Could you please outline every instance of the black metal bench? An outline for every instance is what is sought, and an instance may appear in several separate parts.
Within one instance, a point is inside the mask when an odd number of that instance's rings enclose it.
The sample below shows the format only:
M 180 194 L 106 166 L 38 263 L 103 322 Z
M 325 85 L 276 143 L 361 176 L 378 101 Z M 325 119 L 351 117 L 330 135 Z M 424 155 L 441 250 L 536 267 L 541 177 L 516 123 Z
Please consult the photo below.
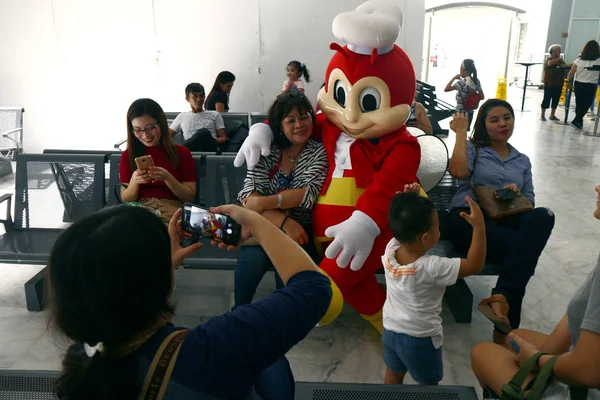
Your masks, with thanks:
M 295 400 L 415 400 L 419 399 L 436 400 L 474 400 L 478 398 L 474 388 L 462 386 L 433 386 L 397 385 L 343 383 L 315 382 L 296 382 Z M 58 399 L 53 392 L 54 379 L 58 376 L 58 372 L 51 371 L 0 370 L 0 399 L 31 400 L 54 400 Z
M 433 134 L 439 136 L 444 136 L 448 135 L 448 129 L 442 129 L 439 122 L 451 116 L 455 111 L 455 107 L 444 101 L 437 98 L 435 91 L 435 87 L 423 81 L 417 80 L 417 87 L 415 100 L 423 105 L 427 111 L 429 117 L 433 128 Z
M 251 122 L 251 117 L 249 113 L 237 112 L 225 113 L 220 113 L 224 121 L 226 131 L 229 136 L 232 132 L 229 131 L 232 129 L 236 129 L 241 125 L 248 127 L 255 122 Z M 180 112 L 164 112 L 167 119 L 167 124 L 170 126 Z M 127 142 L 127 139 L 124 139 L 114 144 L 114 148 L 118 150 Z M 175 141 L 180 143 L 181 139 L 177 139 L 178 134 L 174 137 Z
M 6 194 L 0 197 L 0 203 L 6 202 L 6 218 L 0 221 L 4 225 L 5 233 L 0 236 L 0 262 L 15 264 L 46 264 L 53 244 L 67 224 L 93 212 L 100 210 L 105 205 L 104 156 L 80 154 L 76 155 L 54 154 L 17 154 L 16 159 L 17 169 L 15 182 L 14 209 L 14 222 L 11 213 L 12 194 Z M 25 289 L 28 311 L 38 311 L 42 309 L 43 270 L 25 284 Z
M 57 181 L 57 187 L 63 186 L 63 209 L 62 222 L 71 222 L 101 208 L 106 205 L 115 205 L 119 203 L 114 188 L 119 182 L 119 168 L 120 154 L 110 154 L 108 165 L 110 169 L 107 191 L 108 197 L 103 197 L 104 189 L 104 181 L 105 155 L 101 153 L 93 155 L 69 154 L 20 155 L 17 159 L 17 175 L 16 184 L 18 201 L 15 208 L 15 221 L 13 225 L 9 211 L 7 234 L 0 236 L 0 262 L 13 263 L 46 264 L 52 245 L 62 229 L 53 227 L 41 229 L 30 226 L 30 213 L 34 213 L 37 219 L 41 215 L 31 208 L 36 206 L 29 200 L 29 191 L 39 187 L 46 187 Z M 195 202 L 203 206 L 209 206 L 230 203 L 234 201 L 246 175 L 246 169 L 233 167 L 234 154 L 214 155 L 210 153 L 193 153 L 196 166 L 198 192 Z M 238 252 L 226 252 L 207 245 L 202 251 L 185 260 L 184 266 L 188 268 L 213 269 L 233 269 L 237 261 Z M 460 323 L 471 323 L 473 303 L 473 295 L 465 281 L 461 279 L 457 283 L 446 290 L 446 300 L 456 321 Z M 69 189 L 68 177 L 61 176 L 68 174 L 61 163 L 66 163 L 73 176 L 79 167 L 87 162 L 93 164 L 87 166 L 89 180 L 89 171 L 94 171 L 92 182 L 101 182 L 86 190 L 85 206 L 73 207 L 79 200 L 75 191 Z M 457 181 L 447 173 L 438 186 L 428 193 L 439 211 L 442 234 L 446 231 L 444 223 L 450 201 L 456 190 Z M 40 279 L 34 279 L 26 287 L 29 310 L 41 310 Z M 441 256 L 454 257 L 465 257 L 459 253 L 444 239 L 430 252 Z M 27 175 L 28 166 L 30 162 L 47 163 L 49 174 L 34 173 L 32 177 Z M 480 275 L 497 275 L 499 270 L 498 266 L 487 264 Z M 10 211 L 10 194 L 0 200 L 7 201 Z M 61 172 L 51 174 L 52 166 Z
M 458 181 L 447 171 L 440 183 L 433 189 L 428 192 L 428 195 L 434 204 L 438 212 L 440 223 L 441 240 L 429 253 L 435 255 L 453 258 L 458 257 L 465 258 L 467 254 L 462 254 L 455 249 L 447 239 L 450 233 L 447 225 L 448 217 L 448 209 L 452 198 L 456 192 L 458 185 Z M 459 279 L 456 284 L 446 288 L 445 294 L 445 298 L 456 322 L 461 323 L 470 323 L 472 319 L 473 295 L 468 285 L 464 279 Z M 486 263 L 483 269 L 478 275 L 490 276 L 499 274 L 501 266 L 489 263 Z

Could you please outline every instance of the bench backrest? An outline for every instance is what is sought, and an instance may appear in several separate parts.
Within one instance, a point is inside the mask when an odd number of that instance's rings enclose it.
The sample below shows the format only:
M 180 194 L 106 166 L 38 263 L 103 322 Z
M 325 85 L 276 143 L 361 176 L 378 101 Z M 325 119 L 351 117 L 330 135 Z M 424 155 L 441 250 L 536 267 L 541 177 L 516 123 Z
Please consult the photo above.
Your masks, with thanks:
M 427 193 L 427 194 L 430 199 L 434 204 L 437 210 L 448 210 L 450 204 L 453 197 L 457 190 L 458 186 L 458 181 L 447 171 L 442 179 L 438 185 Z
M 220 113 L 224 121 L 234 121 L 242 123 L 249 127 L 250 119 L 249 113 L 239 112 L 228 112 L 224 113 Z M 167 122 L 169 127 L 180 112 L 164 112 L 167 118 Z
M 93 155 L 79 154 L 74 155 L 60 154 L 18 154 L 16 158 L 17 162 L 17 168 L 15 180 L 15 229 L 44 228 L 60 228 L 65 227 L 65 223 L 73 222 L 93 212 L 100 210 L 105 204 L 105 170 L 104 155 L 100 154 Z
M 0 152 L 4 155 L 14 160 L 14 154 L 22 152 L 23 144 L 23 118 L 24 108 L 18 107 L 0 107 Z
M 340 400 L 376 399 L 403 400 L 423 399 L 438 400 L 477 400 L 477 393 L 473 387 L 455 386 L 395 385 L 321 382 L 296 382 L 296 399 L 319 400 L 333 399 Z
M 263 113 L 251 113 L 250 116 L 250 124 L 253 125 L 257 123 L 264 123 L 267 119 L 267 114 Z
M 206 188 L 207 184 L 206 179 L 207 174 L 206 159 L 209 156 L 214 156 L 214 153 L 206 152 L 193 152 L 192 155 L 195 163 L 197 188 L 196 197 L 194 203 L 204 206 L 206 205 Z M 116 197 L 115 188 L 120 182 L 120 177 L 119 168 L 121 155 L 119 154 L 111 155 L 109 164 L 110 170 L 108 188 L 108 205 L 116 205 L 120 203 L 120 196 Z M 225 156 L 215 156 L 217 157 L 222 157 L 226 156 L 230 158 L 235 156 L 235 154 L 223 153 Z M 120 189 L 116 188 L 117 193 L 120 193 Z
M 206 159 L 206 166 L 208 173 L 206 179 L 206 205 L 210 206 L 214 206 L 233 203 L 236 199 L 239 192 L 243 186 L 244 180 L 246 176 L 246 168 L 237 168 L 233 165 L 234 155 L 221 155 L 219 156 L 208 156 Z
M 424 82 L 417 80 L 417 94 L 415 98 L 416 101 L 421 103 L 428 112 L 434 110 L 436 106 L 437 102 L 437 98 L 435 92 L 435 86 L 433 86 Z
M 119 150 L 88 150 L 66 149 L 45 149 L 42 154 L 103 154 L 105 157 L 105 163 L 109 163 L 110 156 L 115 154 L 120 155 L 122 152 Z

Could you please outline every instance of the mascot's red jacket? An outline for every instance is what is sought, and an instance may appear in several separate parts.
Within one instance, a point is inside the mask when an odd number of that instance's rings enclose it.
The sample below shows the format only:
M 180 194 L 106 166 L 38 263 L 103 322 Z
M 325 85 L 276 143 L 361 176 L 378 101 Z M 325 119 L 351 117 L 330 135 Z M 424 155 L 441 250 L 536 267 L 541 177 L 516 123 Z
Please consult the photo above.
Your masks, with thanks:
M 382 327 L 381 312 L 386 296 L 375 277 L 376 271 L 381 268 L 381 258 L 392 235 L 388 227 L 388 210 L 392 197 L 406 185 L 417 181 L 417 172 L 420 161 L 420 148 L 417 139 L 406 130 L 405 125 L 414 98 L 416 82 L 413 66 L 405 52 L 395 45 L 383 55 L 375 49 L 369 54 L 361 54 L 350 47 L 332 44 L 331 49 L 336 51 L 327 69 L 325 86 L 320 90 L 318 103 L 322 111 L 317 117 L 317 124 L 314 134 L 317 139 L 320 135 L 328 154 L 330 169 L 317 204 L 313 211 L 313 224 L 315 239 L 326 247 L 330 244 L 335 250 L 327 252 L 320 267 L 331 279 L 345 300 L 381 331 Z M 328 323 L 340 313 L 343 302 L 338 293 L 322 323 Z M 330 242 L 340 236 L 343 242 L 337 246 Z M 345 268 L 349 261 L 352 268 Z

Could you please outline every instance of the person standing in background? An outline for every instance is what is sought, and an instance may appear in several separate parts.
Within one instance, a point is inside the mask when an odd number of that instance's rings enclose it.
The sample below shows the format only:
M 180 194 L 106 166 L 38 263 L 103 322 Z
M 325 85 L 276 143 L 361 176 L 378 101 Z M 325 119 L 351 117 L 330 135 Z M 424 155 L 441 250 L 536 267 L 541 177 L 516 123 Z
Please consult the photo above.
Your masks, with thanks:
M 578 129 L 583 129 L 583 118 L 589 109 L 593 101 L 597 87 L 600 72 L 596 71 L 591 71 L 586 69 L 587 67 L 600 66 L 600 46 L 598 42 L 594 40 L 590 40 L 585 45 L 580 55 L 574 61 L 567 78 L 571 86 L 571 81 L 575 75 L 576 115 L 571 124 Z
M 464 59 L 461 65 L 459 74 L 455 75 L 447 84 L 444 90 L 446 92 L 457 90 L 456 98 L 457 102 L 457 112 L 468 113 L 468 127 L 469 131 L 473 119 L 474 111 L 477 107 L 473 108 L 468 104 L 471 96 L 471 92 L 478 94 L 479 101 L 484 100 L 485 98 L 480 82 L 477 76 L 477 70 L 474 61 L 471 59 Z
M 564 60 L 560 57 L 561 51 L 561 45 L 555 44 L 548 49 L 550 56 L 544 63 L 544 95 L 541 107 L 541 120 L 546 121 L 545 114 L 551 103 L 551 111 L 549 119 L 552 121 L 556 121 L 560 120 L 555 116 L 556 109 L 558 105 L 562 89 L 565 72 L 561 67 L 565 64 Z

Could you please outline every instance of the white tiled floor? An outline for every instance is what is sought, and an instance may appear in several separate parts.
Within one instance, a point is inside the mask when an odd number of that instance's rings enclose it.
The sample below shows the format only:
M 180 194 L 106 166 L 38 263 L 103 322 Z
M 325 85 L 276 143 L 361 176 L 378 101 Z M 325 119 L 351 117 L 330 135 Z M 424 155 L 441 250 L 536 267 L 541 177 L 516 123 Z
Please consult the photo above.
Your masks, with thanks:
M 527 103 L 534 112 L 517 113 L 516 131 L 510 143 L 531 157 L 538 205 L 552 208 L 557 214 L 556 227 L 529 286 L 523 313 L 523 327 L 549 332 L 564 313 L 569 299 L 595 264 L 599 246 L 595 236 L 600 230 L 600 222 L 593 219 L 591 214 L 595 206 L 594 186 L 600 182 L 600 138 L 586 136 L 569 126 L 539 121 L 539 91 L 527 89 L 531 97 Z M 379 335 L 351 309 L 347 308 L 336 322 L 329 326 L 314 329 L 309 336 L 288 354 L 297 380 L 382 383 L 384 368 L 381 358 L 382 350 Z M 58 369 L 64 341 L 51 335 L 46 329 L 46 313 L 27 313 L 22 284 L 39 270 L 40 266 L 0 265 L 0 368 L 31 369 Z M 228 271 L 179 270 L 176 274 L 176 289 L 174 297 L 178 302 L 177 324 L 190 326 L 230 309 L 234 276 Z M 469 349 L 478 342 L 491 340 L 492 325 L 475 311 L 472 324 L 456 324 L 445 306 L 443 313 L 445 334 L 444 354 L 445 372 L 443 383 L 477 386 L 470 368 Z M 476 301 L 488 295 L 494 281 L 494 277 L 473 277 L 468 280 Z M 259 295 L 267 294 L 274 287 L 272 275 L 267 275 L 260 288 Z M 0 193 L 8 188 L 9 180 L 0 181 Z M 593 123 L 586 119 L 585 128 L 590 131 Z M 451 151 L 453 143 L 452 135 L 447 141 Z M 565 112 L 560 108 L 557 114 L 561 119 Z M 511 103 L 520 106 L 520 101 L 515 98 Z

